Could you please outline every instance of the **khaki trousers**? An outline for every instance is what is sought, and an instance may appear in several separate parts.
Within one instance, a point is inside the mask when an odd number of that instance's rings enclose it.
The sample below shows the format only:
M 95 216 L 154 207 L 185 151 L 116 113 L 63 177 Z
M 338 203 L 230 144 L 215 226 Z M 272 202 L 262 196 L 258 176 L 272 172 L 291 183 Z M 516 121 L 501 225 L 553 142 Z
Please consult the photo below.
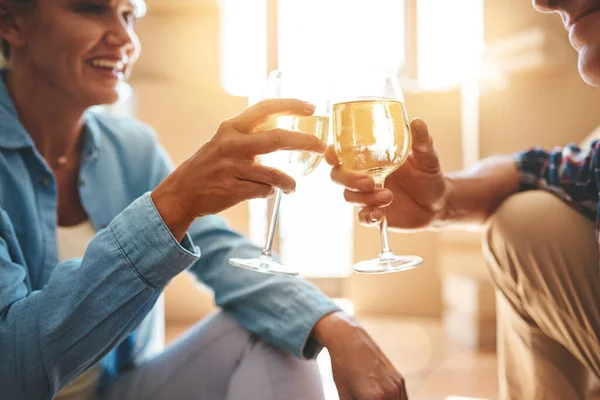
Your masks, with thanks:
M 497 307 L 500 398 L 514 400 L 572 400 L 600 398 L 600 393 L 590 381 L 600 378 L 600 277 L 598 247 L 595 231 L 595 223 L 579 214 L 553 195 L 540 191 L 531 191 L 514 195 L 505 201 L 490 220 L 484 246 L 484 250 L 496 291 Z

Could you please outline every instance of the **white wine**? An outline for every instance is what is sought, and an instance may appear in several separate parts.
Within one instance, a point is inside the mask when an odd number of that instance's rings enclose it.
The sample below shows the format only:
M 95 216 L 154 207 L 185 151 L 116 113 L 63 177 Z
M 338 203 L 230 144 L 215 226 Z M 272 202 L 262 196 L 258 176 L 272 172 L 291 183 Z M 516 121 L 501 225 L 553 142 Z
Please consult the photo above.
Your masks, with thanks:
M 279 169 L 289 175 L 296 178 L 306 175 L 313 171 L 319 164 L 323 158 L 322 154 L 312 152 L 280 150 L 275 152 L 259 156 L 256 160 L 264 165 Z M 323 116 L 308 116 L 304 117 L 292 116 L 279 116 L 271 118 L 254 131 L 264 131 L 278 128 L 283 129 L 297 131 L 312 135 L 324 141 L 327 141 L 329 126 L 329 117 Z
M 411 144 L 410 128 L 406 111 L 403 102 L 386 99 L 370 99 L 339 103 L 333 105 L 333 127 L 336 153 L 344 168 L 359 172 L 365 172 L 371 174 L 377 179 L 382 180 L 403 164 L 409 155 Z

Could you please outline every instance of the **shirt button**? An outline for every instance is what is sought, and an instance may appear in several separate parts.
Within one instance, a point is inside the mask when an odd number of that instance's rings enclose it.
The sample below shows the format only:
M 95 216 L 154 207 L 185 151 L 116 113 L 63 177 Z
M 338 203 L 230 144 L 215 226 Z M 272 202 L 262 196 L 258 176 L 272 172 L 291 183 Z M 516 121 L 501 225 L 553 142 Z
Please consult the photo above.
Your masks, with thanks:
M 82 187 L 84 187 L 85 186 L 85 182 L 82 180 L 79 181 L 79 186 Z
M 47 188 L 51 185 L 51 181 L 50 178 L 46 177 L 42 179 L 40 183 L 43 188 Z

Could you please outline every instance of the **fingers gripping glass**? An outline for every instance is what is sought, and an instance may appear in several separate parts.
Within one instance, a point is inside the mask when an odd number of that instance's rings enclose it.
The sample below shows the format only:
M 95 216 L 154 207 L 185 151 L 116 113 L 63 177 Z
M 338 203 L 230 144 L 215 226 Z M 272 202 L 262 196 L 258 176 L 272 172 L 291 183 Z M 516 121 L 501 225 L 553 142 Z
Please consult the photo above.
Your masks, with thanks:
M 298 131 L 315 136 L 326 142 L 329 130 L 329 104 L 327 100 L 325 86 L 319 83 L 312 77 L 278 71 L 274 71 L 269 74 L 261 100 L 276 98 L 294 98 L 309 102 L 317 106 L 312 116 L 303 116 L 283 115 L 270 117 L 258 130 L 263 131 L 277 128 Z M 256 258 L 245 259 L 235 258 L 230 259 L 229 263 L 235 266 L 264 273 L 296 276 L 298 271 L 288 266 L 283 265 L 272 257 L 272 247 L 276 230 L 282 194 L 281 189 L 276 189 L 273 208 L 270 220 L 268 233 L 264 247 L 260 256 Z M 323 158 L 322 154 L 309 152 L 282 150 L 259 156 L 256 160 L 264 165 L 276 168 L 295 178 L 307 175 L 317 167 Z
M 343 167 L 351 170 L 370 174 L 374 179 L 378 187 L 383 188 L 386 178 L 403 164 L 409 156 L 411 145 L 410 126 L 402 93 L 393 74 L 369 72 L 351 79 L 336 82 L 332 121 L 335 149 L 337 155 Z M 395 255 L 390 248 L 387 225 L 387 219 L 384 215 L 380 228 L 382 250 L 376 259 L 358 262 L 353 268 L 358 273 L 385 273 L 403 271 L 414 268 L 422 263 L 422 258 L 417 256 Z

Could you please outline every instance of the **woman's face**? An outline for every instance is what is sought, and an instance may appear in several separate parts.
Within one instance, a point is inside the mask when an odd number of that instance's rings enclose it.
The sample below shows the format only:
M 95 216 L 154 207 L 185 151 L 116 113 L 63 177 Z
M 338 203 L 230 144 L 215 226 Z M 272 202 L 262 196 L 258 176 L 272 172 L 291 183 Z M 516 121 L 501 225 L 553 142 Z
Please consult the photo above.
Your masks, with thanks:
M 65 97 L 77 104 L 84 106 L 113 103 L 118 99 L 117 88 L 118 83 L 128 78 L 141 50 L 140 42 L 134 30 L 135 19 L 146 11 L 144 0 L 35 0 L 35 6 L 30 10 L 22 12 L 17 20 L 22 41 L 11 49 L 11 58 L 16 66 L 25 62 L 32 74 L 30 78 L 59 92 L 61 98 Z

